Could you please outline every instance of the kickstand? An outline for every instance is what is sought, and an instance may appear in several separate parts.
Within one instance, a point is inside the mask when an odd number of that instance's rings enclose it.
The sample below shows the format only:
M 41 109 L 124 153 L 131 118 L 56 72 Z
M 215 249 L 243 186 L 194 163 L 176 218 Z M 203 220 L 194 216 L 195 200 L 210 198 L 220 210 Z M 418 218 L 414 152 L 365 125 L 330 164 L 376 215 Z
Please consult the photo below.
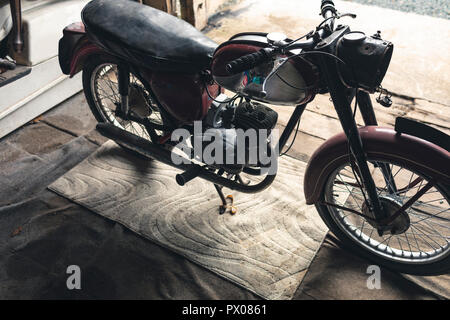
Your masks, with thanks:
M 229 209 L 230 209 L 230 213 L 234 215 L 237 211 L 237 209 L 233 204 L 234 200 L 232 195 L 227 195 L 229 196 L 225 197 L 222 191 L 223 187 L 216 184 L 214 184 L 214 186 L 219 195 L 220 198 L 222 202 L 222 204 L 219 208 L 219 214 L 223 214 Z M 231 202 L 229 205 L 227 200 L 229 200 Z

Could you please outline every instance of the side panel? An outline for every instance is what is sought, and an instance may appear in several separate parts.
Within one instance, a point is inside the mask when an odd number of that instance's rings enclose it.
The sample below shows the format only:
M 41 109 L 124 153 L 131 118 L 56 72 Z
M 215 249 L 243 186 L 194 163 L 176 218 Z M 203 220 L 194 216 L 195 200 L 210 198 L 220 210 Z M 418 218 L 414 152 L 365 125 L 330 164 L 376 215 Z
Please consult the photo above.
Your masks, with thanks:
M 394 129 L 374 126 L 368 126 L 359 129 L 364 148 L 368 156 L 378 160 L 391 159 L 400 165 L 407 165 L 416 170 L 432 178 L 438 178 L 446 183 L 450 184 L 450 153 L 438 146 L 425 140 L 410 135 L 397 133 Z M 321 192 L 326 180 L 336 166 L 348 162 L 348 149 L 347 138 L 343 132 L 327 140 L 312 156 L 309 162 L 305 173 L 304 184 L 305 196 L 307 204 L 313 204 L 319 201 Z
M 212 103 L 206 91 L 205 80 L 199 75 L 187 75 L 170 73 L 152 72 L 147 70 L 142 73 L 150 84 L 151 88 L 161 105 L 176 119 L 181 123 L 189 123 L 198 120 L 202 120 L 206 114 Z M 220 94 L 217 84 L 207 85 L 210 95 L 214 98 Z

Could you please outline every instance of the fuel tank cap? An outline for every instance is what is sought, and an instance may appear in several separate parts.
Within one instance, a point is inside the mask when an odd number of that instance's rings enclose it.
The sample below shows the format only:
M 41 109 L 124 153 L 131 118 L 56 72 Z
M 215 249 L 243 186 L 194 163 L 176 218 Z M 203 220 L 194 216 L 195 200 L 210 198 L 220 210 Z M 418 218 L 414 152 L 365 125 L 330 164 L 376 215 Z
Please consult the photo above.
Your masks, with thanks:
M 273 32 L 266 35 L 268 43 L 276 45 L 286 40 L 287 38 L 287 36 L 285 34 L 277 32 Z

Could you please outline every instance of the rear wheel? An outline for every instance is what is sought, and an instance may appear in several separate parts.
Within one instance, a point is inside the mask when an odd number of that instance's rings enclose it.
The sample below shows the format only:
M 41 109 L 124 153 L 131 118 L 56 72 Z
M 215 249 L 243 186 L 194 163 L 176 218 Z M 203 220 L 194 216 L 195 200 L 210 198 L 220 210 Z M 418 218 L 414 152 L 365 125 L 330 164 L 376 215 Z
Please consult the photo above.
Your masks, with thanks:
M 378 225 L 372 220 L 364 217 L 370 217 L 370 211 L 366 205 L 367 193 L 355 176 L 355 172 L 348 163 L 338 165 L 329 176 L 323 190 L 321 203 L 316 205 L 321 216 L 333 233 L 349 248 L 379 264 L 400 272 L 421 275 L 443 274 L 450 269 L 450 187 L 435 183 L 428 189 L 423 189 L 430 181 L 427 177 L 403 165 L 396 164 L 388 159 L 381 160 L 369 159 L 371 172 L 378 191 L 381 203 L 391 216 L 400 208 L 412 198 L 413 204 L 390 223 L 386 232 L 382 235 L 378 234 Z M 385 179 L 381 169 L 389 168 L 392 174 L 391 179 Z M 422 189 L 427 191 L 414 201 L 414 196 Z
M 129 120 L 125 120 L 116 115 L 116 111 L 120 106 L 120 96 L 118 88 L 118 77 L 117 60 L 112 57 L 104 55 L 97 55 L 89 58 L 83 69 L 83 87 L 86 98 L 92 113 L 99 122 L 103 122 L 110 123 L 120 128 L 147 140 L 157 143 L 157 141 L 152 141 L 152 136 L 144 124 Z M 151 123 L 160 126 L 164 125 L 163 117 L 157 105 L 152 99 L 150 93 L 142 80 L 130 71 L 129 100 L 130 111 L 139 117 L 149 119 Z M 156 137 L 162 136 L 164 132 L 155 129 Z

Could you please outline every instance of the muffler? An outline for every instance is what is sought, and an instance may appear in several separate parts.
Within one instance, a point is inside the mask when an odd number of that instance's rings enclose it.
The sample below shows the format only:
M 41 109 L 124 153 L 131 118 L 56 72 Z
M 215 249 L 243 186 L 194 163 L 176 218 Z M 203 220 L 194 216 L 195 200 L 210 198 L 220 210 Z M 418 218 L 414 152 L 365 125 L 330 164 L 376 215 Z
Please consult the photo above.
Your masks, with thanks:
M 232 180 L 225 178 L 206 168 L 190 161 L 187 163 L 182 163 L 178 165 L 173 163 L 172 158 L 171 151 L 163 148 L 160 146 L 109 123 L 98 123 L 96 129 L 101 135 L 149 159 L 153 159 L 161 162 L 165 164 L 186 171 L 178 175 L 177 181 L 181 186 L 197 177 L 199 177 L 213 183 L 237 191 L 247 193 L 257 193 L 267 188 L 274 180 L 277 175 L 268 175 L 259 183 L 255 185 L 244 185 Z

